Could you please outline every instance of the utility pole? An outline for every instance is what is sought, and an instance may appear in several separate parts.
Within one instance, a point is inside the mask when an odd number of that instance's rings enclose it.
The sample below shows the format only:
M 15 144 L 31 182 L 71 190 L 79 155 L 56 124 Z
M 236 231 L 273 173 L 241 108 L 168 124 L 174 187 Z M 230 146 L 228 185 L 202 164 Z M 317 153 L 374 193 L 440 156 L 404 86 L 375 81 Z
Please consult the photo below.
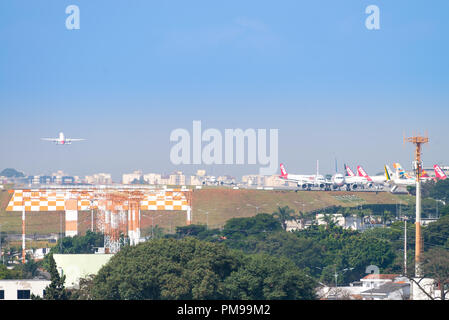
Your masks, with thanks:
M 415 137 L 404 138 L 404 143 L 407 141 L 415 144 L 415 158 L 414 165 L 416 180 L 416 217 L 415 224 L 416 228 L 415 237 L 415 277 L 421 277 L 421 270 L 420 266 L 421 262 L 421 254 L 423 250 L 422 240 L 421 233 L 421 181 L 420 181 L 422 169 L 421 154 L 421 149 L 422 145 L 429 142 L 428 137 L 414 136 Z
M 0 226 L 0 257 L 1 261 L 3 259 L 2 248 L 2 237 L 1 228 L 1 224 Z
M 334 276 L 335 278 L 335 288 L 337 288 L 337 280 L 338 276 L 336 268 L 336 264 L 335 266 L 335 272 Z
M 407 276 L 407 220 L 408 219 L 404 218 L 404 275 Z
M 93 208 L 91 204 L 91 232 L 93 232 Z
M 23 204 L 22 211 L 22 263 L 25 264 L 25 204 Z

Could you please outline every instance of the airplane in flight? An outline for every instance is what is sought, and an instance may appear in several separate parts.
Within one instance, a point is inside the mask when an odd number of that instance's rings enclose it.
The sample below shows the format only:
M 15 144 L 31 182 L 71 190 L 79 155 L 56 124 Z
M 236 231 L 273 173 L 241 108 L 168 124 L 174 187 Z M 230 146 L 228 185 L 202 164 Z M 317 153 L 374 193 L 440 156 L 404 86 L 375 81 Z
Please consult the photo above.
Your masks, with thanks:
M 67 138 L 65 137 L 63 132 L 60 132 L 58 138 L 41 138 L 41 140 L 54 142 L 55 144 L 60 145 L 70 145 L 72 142 L 83 141 L 87 139 L 79 139 Z

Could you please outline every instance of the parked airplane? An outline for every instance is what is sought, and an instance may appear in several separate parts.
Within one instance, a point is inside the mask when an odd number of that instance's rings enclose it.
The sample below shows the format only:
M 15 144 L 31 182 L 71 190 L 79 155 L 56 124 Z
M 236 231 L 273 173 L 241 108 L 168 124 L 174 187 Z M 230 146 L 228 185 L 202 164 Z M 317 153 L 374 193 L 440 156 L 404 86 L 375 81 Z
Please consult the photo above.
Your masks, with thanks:
M 409 174 L 408 175 L 399 163 L 394 163 L 393 166 L 399 174 L 398 178 L 399 177 L 401 178 L 405 178 L 409 179 L 412 178 Z
M 72 143 L 73 142 L 87 140 L 85 139 L 76 139 L 70 138 L 70 139 L 65 137 L 63 132 L 60 132 L 59 134 L 59 138 L 41 138 L 41 140 L 49 141 L 53 142 L 58 145 L 68 145 Z
M 385 175 L 383 175 L 369 176 L 366 172 L 361 166 L 357 166 L 358 175 L 364 177 L 370 182 L 375 184 L 376 185 L 381 185 L 383 186 L 387 180 Z
M 440 167 L 440 166 L 436 164 L 435 166 L 434 164 L 435 177 L 440 180 L 444 180 L 448 178 L 447 177 L 443 170 Z
M 297 186 L 303 188 L 301 189 L 309 190 L 313 187 L 318 187 L 322 189 L 326 189 L 329 188 L 330 184 L 324 177 L 323 175 L 302 175 L 288 174 L 285 168 L 284 164 L 281 163 L 280 166 L 281 174 L 279 177 L 284 180 L 294 182 L 298 185 Z
M 416 185 L 416 179 L 414 178 L 401 178 L 398 176 L 398 172 L 394 175 L 390 168 L 386 165 L 384 167 L 385 171 L 386 181 L 388 184 L 392 185 L 391 192 L 394 192 L 397 188 L 401 186 L 403 187 Z
M 355 190 L 359 188 L 364 188 L 365 186 L 372 187 L 373 183 L 369 181 L 366 177 L 360 176 L 356 176 L 350 168 L 345 164 L 344 163 L 344 167 L 345 169 L 347 174 L 344 178 L 347 190 Z

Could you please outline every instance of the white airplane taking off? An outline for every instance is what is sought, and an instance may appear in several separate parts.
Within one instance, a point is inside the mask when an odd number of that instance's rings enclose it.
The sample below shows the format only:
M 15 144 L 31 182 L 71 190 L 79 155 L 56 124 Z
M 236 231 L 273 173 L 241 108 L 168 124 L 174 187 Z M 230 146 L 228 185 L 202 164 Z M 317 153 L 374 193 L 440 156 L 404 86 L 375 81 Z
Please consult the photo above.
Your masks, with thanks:
M 53 142 L 58 145 L 68 145 L 72 143 L 72 142 L 83 141 L 87 139 L 79 139 L 67 138 L 65 137 L 63 132 L 60 132 L 59 134 L 59 138 L 41 138 L 41 140 L 49 141 Z

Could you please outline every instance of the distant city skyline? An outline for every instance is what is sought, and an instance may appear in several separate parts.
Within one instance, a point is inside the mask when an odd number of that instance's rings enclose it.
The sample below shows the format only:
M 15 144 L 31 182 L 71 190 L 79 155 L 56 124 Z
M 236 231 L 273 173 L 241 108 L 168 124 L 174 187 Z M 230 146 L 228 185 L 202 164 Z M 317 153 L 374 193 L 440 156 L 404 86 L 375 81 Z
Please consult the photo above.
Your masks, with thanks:
M 169 173 L 178 170 L 190 174 L 201 168 L 215 176 L 227 174 L 237 177 L 257 173 L 261 165 L 173 165 L 170 161 L 170 133 L 177 128 L 191 129 L 193 120 L 201 120 L 204 128 L 279 129 L 279 162 L 285 164 L 289 173 L 316 173 L 316 160 L 320 160 L 320 173 L 335 173 L 335 157 L 341 173 L 344 162 L 354 168 L 360 163 L 370 175 L 381 172 L 384 164 L 399 162 L 407 169 L 411 168 L 414 150 L 412 145 L 403 145 L 403 135 L 428 132 L 430 143 L 423 148 L 423 165 L 448 164 L 449 144 L 447 125 L 449 114 L 449 44 L 447 40 L 449 2 L 442 0 L 428 4 L 422 1 L 305 1 L 287 0 L 275 3 L 262 0 L 214 2 L 198 0 L 191 2 L 175 1 L 168 4 L 143 1 L 75 1 L 80 10 L 80 30 L 67 30 L 65 9 L 72 1 L 17 1 L 0 2 L 0 36 L 2 43 L 0 54 L 0 169 L 11 168 L 35 174 L 46 174 L 58 169 L 80 176 L 102 172 L 111 173 L 114 181 L 118 181 L 123 173 L 135 171 Z M 56 136 L 61 130 L 69 137 L 82 137 L 88 140 L 69 146 L 57 146 L 39 139 Z M 368 30 L 365 25 L 366 7 L 373 4 L 380 9 L 380 30 Z

